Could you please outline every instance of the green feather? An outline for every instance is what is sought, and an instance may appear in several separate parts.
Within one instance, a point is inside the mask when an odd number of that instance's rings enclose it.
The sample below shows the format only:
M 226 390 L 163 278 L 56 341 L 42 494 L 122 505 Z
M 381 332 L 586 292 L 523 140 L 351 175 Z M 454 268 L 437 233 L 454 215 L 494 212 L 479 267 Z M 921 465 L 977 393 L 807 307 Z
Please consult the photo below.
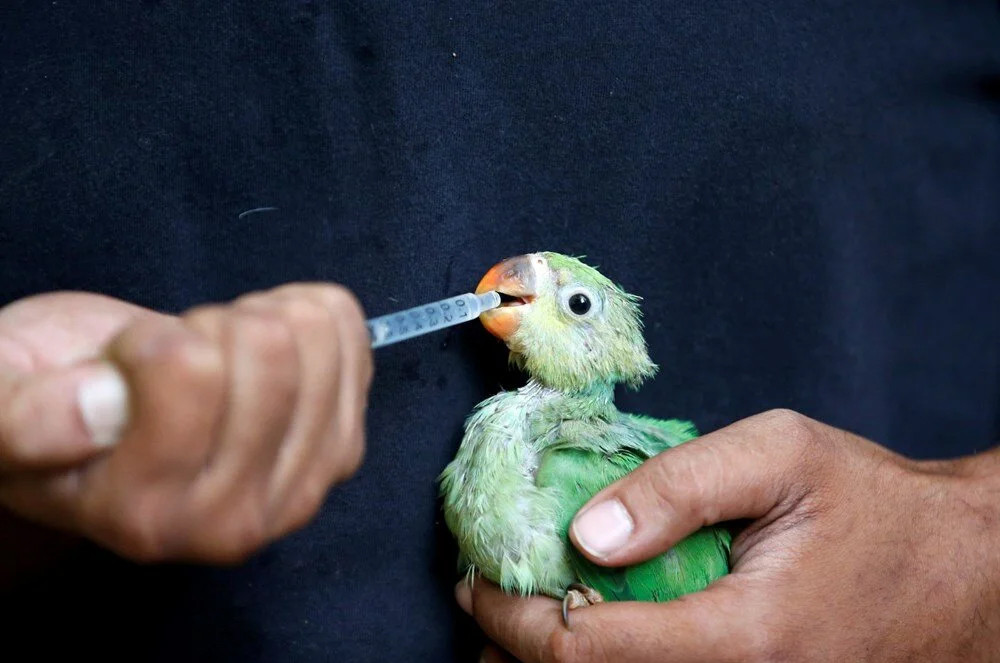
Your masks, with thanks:
M 570 564 L 582 583 L 599 591 L 608 600 L 663 601 L 703 589 L 714 580 L 728 572 L 730 534 L 726 529 L 716 527 L 700 530 L 677 544 L 669 551 L 643 563 L 625 568 L 612 568 L 597 566 L 578 553 L 568 539 L 568 528 L 577 511 L 596 493 L 633 470 L 650 457 L 667 448 L 675 446 L 698 435 L 692 423 L 674 420 L 660 420 L 634 415 L 623 415 L 624 425 L 638 433 L 644 444 L 621 448 L 610 454 L 599 449 L 604 445 L 579 439 L 568 441 L 546 453 L 542 461 L 536 480 L 537 485 L 555 489 L 564 497 L 560 501 L 559 526 L 570 554 Z
M 440 476 L 446 522 L 458 541 L 461 565 L 499 584 L 504 590 L 523 594 L 540 593 L 561 598 L 570 584 L 580 582 L 598 590 L 608 600 L 666 601 L 700 589 L 728 572 L 730 533 L 721 527 L 702 528 L 654 559 L 630 567 L 608 568 L 594 565 L 577 552 L 566 534 L 576 512 L 595 494 L 661 452 L 698 436 L 691 422 L 659 419 L 619 412 L 613 402 L 614 384 L 623 383 L 635 387 L 655 371 L 646 349 L 637 299 L 579 260 L 552 253 L 530 255 L 531 265 L 541 264 L 535 299 L 524 307 L 519 327 L 507 341 L 513 362 L 532 375 L 526 387 L 497 395 L 480 404 L 467 421 L 461 447 Z M 587 315 L 575 316 L 563 300 L 568 293 L 585 292 L 594 305 Z

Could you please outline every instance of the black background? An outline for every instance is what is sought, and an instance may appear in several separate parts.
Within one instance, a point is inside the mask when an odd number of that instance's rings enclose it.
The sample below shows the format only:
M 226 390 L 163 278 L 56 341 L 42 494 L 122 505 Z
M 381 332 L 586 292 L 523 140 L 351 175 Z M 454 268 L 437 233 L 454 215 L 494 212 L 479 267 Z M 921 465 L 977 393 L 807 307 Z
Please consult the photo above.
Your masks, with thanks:
M 509 255 L 544 249 L 582 255 L 644 300 L 651 352 L 662 372 L 637 394 L 622 394 L 622 409 L 693 420 L 706 432 L 768 407 L 787 406 L 918 457 L 947 456 L 985 449 L 997 440 L 1000 370 L 1000 14 L 995 2 L 582 2 L 343 2 L 6 1 L 0 14 L 0 303 L 56 288 L 100 291 L 169 312 L 294 280 L 334 280 L 352 287 L 372 315 L 470 290 L 489 266 Z M 3 600 L 5 651 L 30 642 L 34 660 L 53 650 L 131 660 L 300 661 L 476 660 L 476 631 L 453 607 L 454 549 L 440 519 L 434 478 L 455 452 L 463 419 L 478 400 L 521 379 L 505 369 L 504 351 L 476 324 L 377 351 L 366 464 L 355 480 L 335 489 L 314 524 L 238 569 L 137 568 L 94 551 Z

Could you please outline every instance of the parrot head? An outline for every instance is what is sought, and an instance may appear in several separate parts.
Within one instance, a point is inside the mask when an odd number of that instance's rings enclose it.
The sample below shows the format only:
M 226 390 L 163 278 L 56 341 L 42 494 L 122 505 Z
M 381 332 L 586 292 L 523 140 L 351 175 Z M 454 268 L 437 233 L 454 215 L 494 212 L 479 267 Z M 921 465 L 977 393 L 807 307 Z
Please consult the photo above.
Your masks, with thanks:
M 476 289 L 477 294 L 493 290 L 501 295 L 501 307 L 484 312 L 480 318 L 487 330 L 505 342 L 511 352 L 511 360 L 543 385 L 563 391 L 579 391 L 594 385 L 624 383 L 636 387 L 657 370 L 648 355 L 637 297 L 626 292 L 596 270 L 577 259 L 556 253 L 542 252 L 509 258 L 492 267 L 483 277 Z

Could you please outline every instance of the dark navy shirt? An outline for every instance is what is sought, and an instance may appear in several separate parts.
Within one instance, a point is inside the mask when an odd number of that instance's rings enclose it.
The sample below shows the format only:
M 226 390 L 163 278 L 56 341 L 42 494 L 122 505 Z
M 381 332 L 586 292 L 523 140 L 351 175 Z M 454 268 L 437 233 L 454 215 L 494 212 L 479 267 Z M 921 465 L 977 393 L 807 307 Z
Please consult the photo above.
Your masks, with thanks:
M 491 3 L 285 0 L 235 2 L 7 0 L 0 10 L 0 303 L 55 289 L 90 289 L 170 312 L 295 280 L 337 280 L 353 289 L 372 316 L 470 290 L 493 263 L 512 254 L 543 250 L 582 255 L 643 300 L 651 352 L 662 372 L 639 392 L 620 395 L 623 409 L 692 420 L 705 432 L 769 407 L 791 407 L 916 457 L 950 456 L 983 450 L 997 442 L 1000 407 L 1000 15 L 996 2 L 704 2 L 692 0 L 601 3 L 579 0 Z M 521 379 L 505 369 L 504 349 L 475 324 L 379 350 L 368 421 L 368 456 L 358 477 L 334 489 L 314 523 L 238 568 L 137 567 L 90 549 L 4 600 L 4 651 L 29 642 L 36 661 L 53 652 L 151 661 L 475 661 L 477 631 L 454 607 L 455 549 L 441 520 L 435 478 L 456 450 L 464 418 L 479 400 Z

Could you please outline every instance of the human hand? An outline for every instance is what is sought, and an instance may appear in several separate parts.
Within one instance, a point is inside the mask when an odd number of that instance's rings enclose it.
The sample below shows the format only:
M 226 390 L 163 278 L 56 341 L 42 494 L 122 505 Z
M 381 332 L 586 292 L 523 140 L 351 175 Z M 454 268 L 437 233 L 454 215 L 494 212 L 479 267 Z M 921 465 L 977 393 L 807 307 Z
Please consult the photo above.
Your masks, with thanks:
M 594 562 L 609 566 L 630 565 L 658 554 L 703 525 L 745 518 L 754 519 L 733 541 L 732 572 L 700 592 L 666 603 L 605 603 L 574 611 L 570 630 L 562 625 L 559 602 L 543 597 L 518 598 L 505 595 L 494 585 L 477 579 L 473 591 L 463 582 L 455 589 L 459 604 L 472 613 L 490 639 L 523 661 L 663 661 L 667 662 L 778 661 L 996 661 L 1000 648 L 1000 465 L 995 453 L 955 461 L 915 462 L 856 436 L 789 411 L 763 413 L 663 453 L 592 498 L 575 517 L 570 538 Z M 616 499 L 632 521 L 616 519 L 617 509 L 601 507 Z M 507 655 L 492 646 L 484 659 L 497 662 Z
M 238 562 L 269 542 L 306 524 L 319 508 L 330 486 L 354 474 L 363 456 L 364 413 L 372 372 L 370 343 L 361 309 L 347 290 L 330 285 L 295 284 L 243 297 L 229 304 L 198 307 L 178 317 L 163 315 L 96 294 L 56 293 L 27 298 L 0 309 L 0 504 L 26 519 L 86 536 L 126 557 L 141 561 Z

